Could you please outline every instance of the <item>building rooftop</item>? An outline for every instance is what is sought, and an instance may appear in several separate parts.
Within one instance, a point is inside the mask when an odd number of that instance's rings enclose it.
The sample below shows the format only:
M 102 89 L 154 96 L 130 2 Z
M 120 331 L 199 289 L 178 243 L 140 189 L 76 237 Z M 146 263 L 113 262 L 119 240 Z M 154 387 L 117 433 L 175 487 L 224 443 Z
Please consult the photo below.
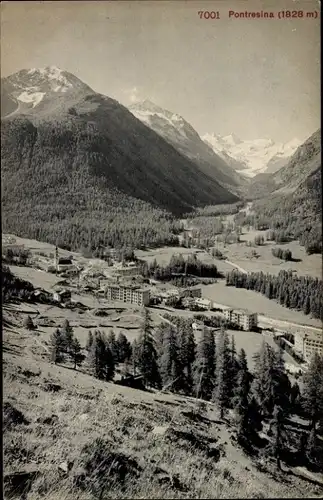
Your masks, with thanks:
M 61 289 L 63 290 L 57 290 L 53 293 L 56 293 L 60 295 L 69 294 L 71 294 L 71 291 L 66 289 Z
M 210 304 L 211 302 L 211 300 L 206 298 L 195 298 L 195 302 L 202 304 Z
M 122 288 L 131 289 L 137 291 L 150 291 L 150 287 L 142 285 L 135 284 L 129 283 L 112 283 L 108 284 L 108 287 L 118 288 Z
M 250 315 L 254 314 L 258 314 L 247 309 L 241 308 L 228 308 L 230 309 L 226 309 L 229 310 L 234 313 L 246 314 Z
M 297 332 L 297 335 L 303 338 L 303 339 L 307 338 L 320 341 L 323 343 L 323 330 L 322 332 L 318 331 L 312 331 L 314 330 L 304 331 Z

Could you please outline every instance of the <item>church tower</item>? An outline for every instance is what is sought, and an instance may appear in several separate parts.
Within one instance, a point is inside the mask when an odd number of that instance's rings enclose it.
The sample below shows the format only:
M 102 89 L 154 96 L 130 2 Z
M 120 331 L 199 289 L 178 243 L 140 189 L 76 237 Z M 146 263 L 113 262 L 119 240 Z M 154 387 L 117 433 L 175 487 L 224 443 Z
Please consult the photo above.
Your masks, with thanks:
M 58 268 L 58 260 L 59 262 L 58 253 L 58 248 L 56 245 L 55 249 L 54 264 L 55 270 L 57 274 Z

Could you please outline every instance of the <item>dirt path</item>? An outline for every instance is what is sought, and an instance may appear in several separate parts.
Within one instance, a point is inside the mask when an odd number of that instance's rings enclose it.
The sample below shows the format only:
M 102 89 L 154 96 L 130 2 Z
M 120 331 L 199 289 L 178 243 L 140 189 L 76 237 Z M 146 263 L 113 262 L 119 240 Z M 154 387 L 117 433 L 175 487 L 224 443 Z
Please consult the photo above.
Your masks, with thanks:
M 240 266 L 228 260 L 223 261 L 227 263 L 227 264 L 231 265 L 237 269 L 241 272 L 245 274 L 248 274 L 248 272 Z

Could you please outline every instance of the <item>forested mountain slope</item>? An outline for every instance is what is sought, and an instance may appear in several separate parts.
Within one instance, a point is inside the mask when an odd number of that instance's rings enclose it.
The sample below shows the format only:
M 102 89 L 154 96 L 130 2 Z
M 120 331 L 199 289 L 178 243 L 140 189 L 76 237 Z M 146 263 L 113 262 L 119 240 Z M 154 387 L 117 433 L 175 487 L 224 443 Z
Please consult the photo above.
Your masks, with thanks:
M 1 134 L 3 230 L 29 237 L 46 238 L 51 241 L 59 239 L 61 243 L 74 247 L 93 239 L 106 243 L 112 239 L 122 243 L 130 239 L 138 245 L 150 241 L 152 226 L 155 232 L 161 231 L 164 223 L 169 226 L 169 219 L 173 217 L 162 212 L 178 215 L 199 206 L 237 201 L 237 197 L 199 169 L 197 165 L 181 154 L 161 137 L 134 117 L 127 109 L 114 100 L 96 93 L 74 76 L 55 68 L 46 68 L 42 70 L 24 70 L 3 80 L 4 87 L 7 91 L 7 101 L 16 101 L 18 107 L 2 120 Z M 162 220 L 160 227 L 156 227 L 156 220 Z M 133 236 L 124 236 L 125 231 Z

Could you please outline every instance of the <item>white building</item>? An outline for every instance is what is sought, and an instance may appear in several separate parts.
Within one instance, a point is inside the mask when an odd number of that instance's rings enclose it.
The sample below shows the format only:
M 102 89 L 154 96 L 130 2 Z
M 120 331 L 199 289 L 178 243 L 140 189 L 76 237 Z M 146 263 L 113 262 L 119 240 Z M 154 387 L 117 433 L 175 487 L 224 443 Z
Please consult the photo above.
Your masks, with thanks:
M 212 302 L 210 299 L 204 298 L 195 298 L 194 303 L 197 306 L 205 310 L 210 310 L 212 307 Z
M 72 291 L 68 290 L 63 289 L 65 290 L 60 290 L 53 292 L 53 300 L 60 303 L 62 302 L 69 301 L 71 298 L 71 292 Z
M 148 289 L 141 288 L 137 286 L 113 284 L 109 284 L 106 288 L 105 293 L 106 299 L 112 301 L 118 301 L 133 304 L 140 306 L 145 306 L 149 304 L 150 298 L 150 290 Z
M 258 318 L 257 313 L 253 313 L 243 309 L 225 309 L 224 312 L 224 317 L 229 321 L 234 324 L 241 326 L 245 331 L 249 331 L 256 327 L 258 323 Z
M 323 356 L 323 333 L 319 332 L 311 331 L 310 330 L 306 332 L 296 332 L 294 335 L 294 345 L 295 353 L 299 354 L 303 357 L 305 361 L 310 361 L 310 360 L 315 352 Z

